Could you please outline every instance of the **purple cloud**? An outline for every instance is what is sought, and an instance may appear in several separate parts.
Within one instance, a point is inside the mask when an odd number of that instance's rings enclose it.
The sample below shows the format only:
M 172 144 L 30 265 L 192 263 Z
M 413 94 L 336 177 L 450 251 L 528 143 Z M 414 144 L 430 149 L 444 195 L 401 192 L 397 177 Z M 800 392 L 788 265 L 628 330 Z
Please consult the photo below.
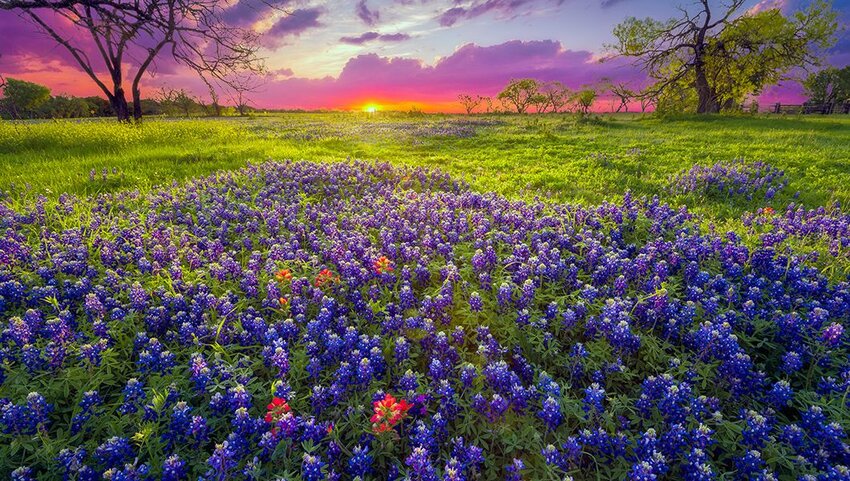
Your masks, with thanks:
M 600 4 L 602 8 L 608 8 L 624 2 L 629 0 L 602 0 L 601 4 Z
M 359 55 L 349 60 L 337 78 L 309 79 L 294 77 L 271 82 L 266 87 L 262 101 L 263 106 L 286 108 L 336 108 L 360 105 L 368 101 L 387 102 L 419 102 L 435 109 L 456 109 L 454 102 L 459 92 L 495 96 L 511 78 L 533 77 L 543 81 L 559 80 L 574 88 L 599 81 L 604 77 L 639 85 L 646 77 L 626 61 L 619 59 L 603 63 L 597 62 L 591 52 L 566 50 L 558 41 L 521 41 L 517 40 L 491 46 L 467 44 L 431 65 L 417 59 L 394 57 L 384 57 L 374 54 Z
M 263 18 L 272 10 L 285 8 L 292 0 L 240 0 L 239 2 L 223 11 L 222 19 L 230 24 L 241 26 L 247 26 L 255 23 Z
M 274 48 L 281 45 L 284 38 L 291 36 L 297 36 L 310 29 L 320 27 L 324 24 L 318 21 L 323 12 L 323 8 L 312 8 L 298 9 L 293 11 L 289 14 L 282 17 L 268 30 L 263 33 L 263 40 L 267 46 Z
M 466 20 L 475 18 L 488 13 L 494 13 L 501 17 L 512 18 L 527 12 L 532 5 L 543 3 L 553 3 L 559 6 L 563 4 L 564 0 L 473 0 L 470 2 L 462 2 L 455 0 L 455 6 L 445 11 L 437 17 L 438 22 L 445 27 L 452 26 L 461 20 Z
M 380 19 L 380 12 L 376 9 L 371 11 L 367 4 L 367 0 L 359 0 L 355 7 L 355 11 L 357 15 L 365 24 L 369 26 L 375 26 Z
M 340 42 L 353 45 L 362 45 L 371 41 L 394 42 L 398 42 L 407 40 L 411 38 L 408 34 L 404 33 L 386 34 L 381 34 L 371 30 L 370 32 L 366 32 L 358 36 L 348 36 L 340 38 Z

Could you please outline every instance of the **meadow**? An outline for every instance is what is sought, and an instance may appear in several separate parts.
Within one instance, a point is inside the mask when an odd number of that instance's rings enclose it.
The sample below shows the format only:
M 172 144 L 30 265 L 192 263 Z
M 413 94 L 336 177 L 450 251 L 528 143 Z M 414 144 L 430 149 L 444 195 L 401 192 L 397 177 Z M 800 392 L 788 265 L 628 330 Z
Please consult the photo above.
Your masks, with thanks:
M 0 475 L 17 480 L 354 479 L 467 480 L 843 480 L 850 479 L 850 332 L 850 213 L 850 120 L 847 116 L 659 118 L 626 115 L 595 117 L 301 113 L 216 120 L 149 119 L 137 126 L 102 121 L 0 123 L 0 440 Z
M 779 200 L 786 204 L 798 190 L 802 202 L 811 206 L 850 202 L 850 119 L 844 116 L 737 117 L 660 119 L 626 114 L 583 119 L 570 115 L 522 116 L 424 116 L 390 113 L 368 114 L 297 114 L 211 120 L 149 120 L 138 126 L 122 126 L 110 121 L 46 122 L 31 124 L 0 123 L 0 189 L 24 190 L 28 185 L 36 192 L 91 194 L 127 188 L 148 189 L 153 186 L 271 159 L 309 160 L 322 162 L 352 159 L 389 161 L 393 164 L 439 168 L 479 190 L 526 198 L 541 193 L 554 200 L 593 203 L 620 196 L 628 189 L 638 195 L 664 195 L 671 176 L 698 163 L 704 165 L 737 159 L 766 162 L 787 172 L 791 183 Z M 712 215 L 735 215 L 759 205 L 732 199 L 684 197 L 672 199 Z M 120 173 L 102 178 L 103 169 Z M 91 170 L 98 172 L 92 181 Z

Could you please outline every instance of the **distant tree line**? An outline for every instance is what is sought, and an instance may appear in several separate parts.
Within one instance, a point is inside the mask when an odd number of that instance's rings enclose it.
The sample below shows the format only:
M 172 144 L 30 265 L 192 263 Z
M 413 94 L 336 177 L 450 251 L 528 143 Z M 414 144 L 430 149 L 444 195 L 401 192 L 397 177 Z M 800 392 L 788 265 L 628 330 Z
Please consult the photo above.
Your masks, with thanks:
M 540 113 L 576 112 L 587 113 L 599 94 L 599 86 L 586 86 L 574 91 L 559 81 L 540 81 L 532 78 L 512 79 L 499 94 L 493 97 L 470 94 L 462 94 L 458 95 L 458 101 L 469 115 L 476 112 L 487 113 L 514 112 L 520 114 L 533 112 Z
M 49 119 L 111 117 L 116 115 L 111 102 L 99 96 L 78 97 L 67 95 L 52 95 L 48 87 L 35 83 L 17 79 L 0 77 L 0 119 Z M 220 104 L 217 96 L 212 96 L 208 101 L 198 97 L 183 89 L 175 89 L 161 88 L 153 98 L 140 98 L 140 109 L 144 116 L 182 116 L 186 117 L 205 116 L 246 115 L 255 109 L 249 106 L 246 96 L 240 97 L 235 106 Z
M 577 89 L 573 89 L 558 81 L 542 81 L 532 78 L 512 79 L 495 97 L 496 104 L 493 97 L 470 94 L 459 94 L 458 102 L 468 114 L 477 113 L 555 113 L 568 112 L 586 115 L 603 99 L 612 99 L 611 110 L 615 112 L 627 112 L 637 103 L 643 113 L 653 106 L 656 99 L 649 91 L 637 89 L 626 82 L 616 82 L 604 77 L 598 83 L 585 85 Z

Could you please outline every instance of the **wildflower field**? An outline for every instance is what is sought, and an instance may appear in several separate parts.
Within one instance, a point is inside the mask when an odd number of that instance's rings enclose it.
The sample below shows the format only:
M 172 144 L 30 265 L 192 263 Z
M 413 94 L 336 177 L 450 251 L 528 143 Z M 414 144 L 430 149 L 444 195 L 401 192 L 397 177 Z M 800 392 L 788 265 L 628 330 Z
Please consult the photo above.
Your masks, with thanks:
M 138 127 L 101 122 L 0 123 L 0 476 L 17 480 L 469 480 L 850 480 L 850 211 L 850 122 L 841 118 L 581 119 L 569 116 L 495 117 L 293 114 L 273 117 L 208 121 L 150 121 Z

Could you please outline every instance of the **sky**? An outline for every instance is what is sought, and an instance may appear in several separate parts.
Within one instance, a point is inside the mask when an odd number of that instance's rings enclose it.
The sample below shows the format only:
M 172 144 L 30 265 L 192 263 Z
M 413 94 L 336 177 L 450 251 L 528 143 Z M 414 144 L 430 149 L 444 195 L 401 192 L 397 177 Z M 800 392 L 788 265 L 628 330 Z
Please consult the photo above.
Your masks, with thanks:
M 415 107 L 428 111 L 458 111 L 457 94 L 466 93 L 493 96 L 512 78 L 532 77 L 541 80 L 558 80 L 575 89 L 605 77 L 639 86 L 646 78 L 628 59 L 618 58 L 599 61 L 607 56 L 605 45 L 613 41 L 612 28 L 628 16 L 666 18 L 676 15 L 677 2 L 660 0 L 273 0 L 288 13 L 266 7 L 268 0 L 232 0 L 224 14 L 228 23 L 262 32 L 262 55 L 269 73 L 263 86 L 251 95 L 253 105 L 259 108 L 360 109 L 367 105 L 404 110 Z M 29 23 L 11 12 L 0 11 L 0 74 L 49 85 L 54 94 L 97 95 L 99 91 L 64 50 Z M 184 69 L 163 59 L 142 87 L 149 96 L 160 87 L 185 88 L 202 97 L 205 91 L 199 80 Z M 801 88 L 792 81 L 766 90 L 761 102 L 799 102 L 802 98 Z M 829 63 L 839 66 L 850 65 L 850 37 L 845 31 L 829 56 Z M 750 0 L 745 8 L 763 8 L 775 5 L 790 13 L 813 0 Z M 850 17 L 850 0 L 833 0 L 833 7 L 840 12 L 843 26 Z M 596 108 L 606 109 L 605 100 Z

